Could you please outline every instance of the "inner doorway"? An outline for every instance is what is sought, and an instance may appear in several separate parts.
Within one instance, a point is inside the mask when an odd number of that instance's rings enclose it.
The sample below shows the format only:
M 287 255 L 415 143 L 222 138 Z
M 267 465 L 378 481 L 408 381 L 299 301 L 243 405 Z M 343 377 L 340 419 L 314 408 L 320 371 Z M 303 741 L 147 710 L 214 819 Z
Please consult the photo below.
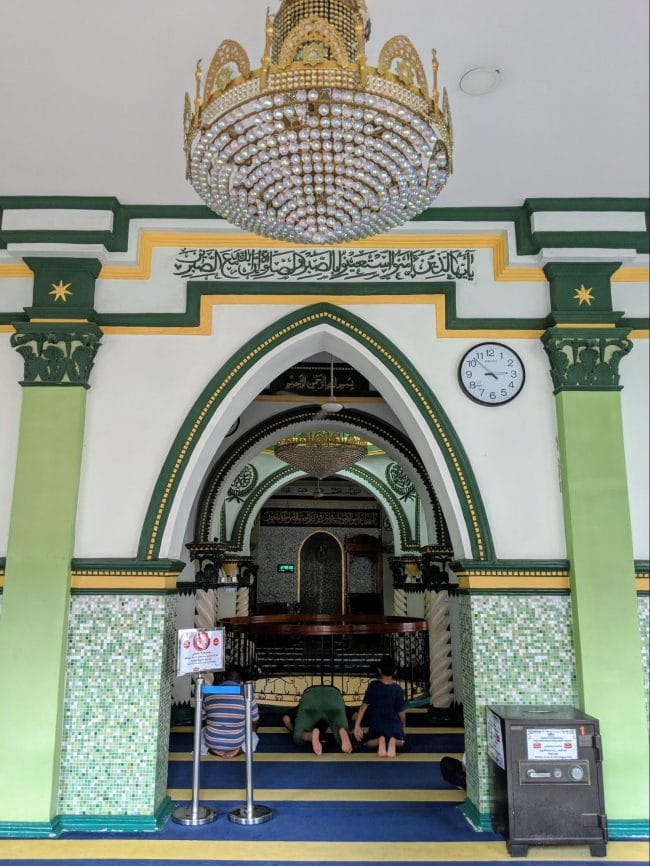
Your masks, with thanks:
M 336 537 L 326 532 L 315 532 L 306 538 L 300 547 L 299 560 L 299 576 L 298 597 L 301 613 L 338 615 L 345 611 L 345 598 L 343 574 L 343 555 L 340 543 Z

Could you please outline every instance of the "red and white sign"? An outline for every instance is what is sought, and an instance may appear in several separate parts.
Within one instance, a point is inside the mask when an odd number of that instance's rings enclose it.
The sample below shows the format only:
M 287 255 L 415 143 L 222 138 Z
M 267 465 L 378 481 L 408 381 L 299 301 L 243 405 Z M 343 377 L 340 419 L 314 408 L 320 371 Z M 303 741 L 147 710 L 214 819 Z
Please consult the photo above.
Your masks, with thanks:
M 530 728 L 526 730 L 527 740 L 527 760 L 574 760 L 578 758 L 577 734 L 575 729 L 561 728 Z
M 190 629 L 178 630 L 177 675 L 210 671 L 223 671 L 225 667 L 224 652 L 224 629 Z

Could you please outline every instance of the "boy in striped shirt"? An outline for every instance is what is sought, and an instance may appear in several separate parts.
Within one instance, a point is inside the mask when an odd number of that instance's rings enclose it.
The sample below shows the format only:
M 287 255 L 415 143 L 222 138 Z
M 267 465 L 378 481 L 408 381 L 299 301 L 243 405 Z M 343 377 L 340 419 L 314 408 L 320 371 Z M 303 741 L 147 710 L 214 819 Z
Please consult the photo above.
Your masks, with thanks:
M 243 695 L 229 695 L 209 694 L 204 697 L 203 712 L 205 723 L 203 734 L 204 742 L 211 753 L 223 758 L 234 758 L 243 750 L 245 739 L 245 700 Z M 243 670 L 238 665 L 229 665 L 223 685 L 240 685 L 243 678 Z M 259 724 L 259 711 L 257 703 L 254 698 L 251 705 L 251 720 L 254 730 Z M 257 736 L 253 730 L 253 751 L 255 750 L 258 740 Z

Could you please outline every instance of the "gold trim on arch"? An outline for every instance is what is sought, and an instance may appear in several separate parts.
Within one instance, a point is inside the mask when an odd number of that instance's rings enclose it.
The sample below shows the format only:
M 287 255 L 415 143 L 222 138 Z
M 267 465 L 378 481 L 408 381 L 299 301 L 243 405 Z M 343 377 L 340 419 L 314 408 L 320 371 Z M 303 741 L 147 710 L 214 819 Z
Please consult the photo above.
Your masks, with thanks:
M 305 537 L 300 544 L 297 553 L 297 562 L 298 568 L 296 586 L 296 601 L 300 604 L 301 570 L 301 552 L 304 545 L 311 537 L 317 534 L 325 534 L 331 536 L 336 541 L 339 546 L 341 554 L 341 614 L 345 614 L 346 598 L 346 582 L 344 546 L 338 537 L 330 531 L 323 529 L 316 529 Z
M 435 428 L 443 445 L 446 449 L 461 487 L 467 506 L 480 560 L 485 558 L 485 550 L 479 522 L 469 487 L 458 458 L 440 422 L 433 409 L 409 374 L 386 349 L 368 334 L 355 325 L 329 311 L 321 311 L 298 318 L 256 346 L 232 369 L 216 387 L 198 414 L 179 452 L 175 463 L 167 480 L 153 523 L 153 527 L 148 545 L 146 559 L 152 559 L 163 513 L 166 508 L 177 475 L 203 420 L 218 397 L 236 375 L 262 352 L 282 337 L 302 327 L 306 324 L 320 319 L 331 320 L 357 336 L 360 340 L 368 344 L 388 361 L 407 389 L 411 391 Z

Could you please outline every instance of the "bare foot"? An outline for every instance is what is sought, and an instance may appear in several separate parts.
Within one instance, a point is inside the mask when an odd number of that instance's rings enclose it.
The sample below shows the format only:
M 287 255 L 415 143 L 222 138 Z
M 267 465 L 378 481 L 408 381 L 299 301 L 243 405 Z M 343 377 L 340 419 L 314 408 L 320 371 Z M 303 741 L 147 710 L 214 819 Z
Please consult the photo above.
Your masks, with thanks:
M 384 736 L 380 736 L 378 744 L 378 757 L 387 757 L 386 741 Z
M 347 754 L 352 752 L 352 744 L 347 730 L 342 727 L 339 731 L 341 742 L 341 748 L 342 752 Z
M 284 726 L 289 732 L 293 732 L 294 728 L 290 717 L 287 713 L 280 718 Z
M 396 758 L 396 741 L 394 737 L 390 737 L 387 748 L 387 757 L 392 758 Z
M 320 739 L 320 732 L 317 727 L 312 730 L 311 737 L 312 749 L 316 755 L 322 755 L 322 745 Z
M 231 759 L 239 755 L 241 751 L 240 747 L 235 749 L 221 752 L 222 751 L 216 751 L 212 753 L 218 756 L 225 759 Z

